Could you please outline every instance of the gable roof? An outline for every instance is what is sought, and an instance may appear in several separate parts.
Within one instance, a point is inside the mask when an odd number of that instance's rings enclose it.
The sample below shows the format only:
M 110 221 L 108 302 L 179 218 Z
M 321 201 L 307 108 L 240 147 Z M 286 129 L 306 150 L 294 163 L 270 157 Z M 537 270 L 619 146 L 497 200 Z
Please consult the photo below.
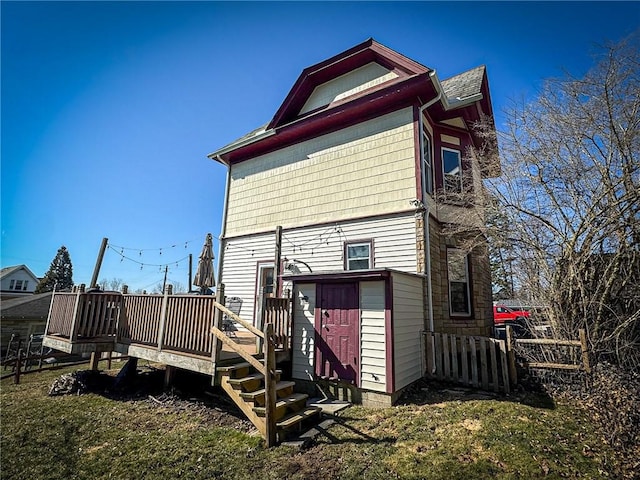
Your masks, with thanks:
M 22 264 L 20 265 L 4 267 L 0 270 L 0 280 L 22 269 L 26 271 L 30 276 L 32 276 L 35 281 L 39 281 L 39 279 L 26 265 Z
M 288 145 L 385 114 L 395 109 L 420 103 L 424 104 L 435 98 L 435 104 L 430 103 L 429 111 L 437 122 L 455 118 L 462 118 L 470 125 L 482 115 L 492 116 L 485 66 L 479 66 L 440 82 L 435 71 L 369 38 L 364 42 L 326 60 L 304 69 L 270 122 L 252 131 L 208 155 L 208 157 L 226 165 L 282 148 Z M 368 69 L 368 73 L 379 72 L 378 77 L 370 76 L 359 84 L 346 82 L 339 88 L 335 89 L 329 84 L 357 71 Z M 317 90 L 324 89 L 323 93 L 310 100 Z M 466 108 L 477 102 L 479 108 Z
M 296 81 L 278 110 L 269 124 L 267 128 L 275 128 L 295 119 L 315 88 L 333 79 L 370 63 L 376 63 L 395 73 L 397 77 L 372 88 L 379 89 L 392 84 L 401 82 L 412 76 L 431 73 L 432 69 L 424 66 L 377 42 L 372 37 L 368 40 L 326 60 L 304 69 Z

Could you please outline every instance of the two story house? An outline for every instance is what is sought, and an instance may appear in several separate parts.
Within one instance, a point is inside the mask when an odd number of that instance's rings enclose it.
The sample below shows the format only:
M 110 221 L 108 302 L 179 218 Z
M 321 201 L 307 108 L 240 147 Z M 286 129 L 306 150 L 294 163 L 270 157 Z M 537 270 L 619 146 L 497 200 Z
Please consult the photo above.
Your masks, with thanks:
M 39 282 L 39 278 L 25 265 L 17 265 L 2 268 L 0 275 L 0 292 L 3 299 L 7 299 L 19 297 L 29 296 L 33 294 Z
M 260 303 L 262 296 L 293 294 L 292 373 L 295 380 L 325 379 L 351 384 L 363 392 L 376 392 L 394 400 L 398 392 L 423 375 L 426 367 L 423 333 L 431 331 L 489 336 L 492 324 L 491 281 L 486 248 L 461 249 L 455 236 L 446 235 L 446 225 L 467 220 L 465 203 L 436 201 L 437 193 L 459 193 L 466 189 L 481 188 L 481 177 L 491 170 L 469 158 L 470 147 L 480 147 L 482 140 L 474 132 L 473 123 L 493 115 L 485 66 L 478 67 L 441 81 L 435 71 L 371 39 L 331 58 L 304 69 L 270 122 L 208 156 L 228 168 L 220 251 L 219 282 L 225 285 L 226 295 L 242 298 L 241 316 L 260 324 Z M 476 181 L 469 185 L 462 180 L 467 175 Z

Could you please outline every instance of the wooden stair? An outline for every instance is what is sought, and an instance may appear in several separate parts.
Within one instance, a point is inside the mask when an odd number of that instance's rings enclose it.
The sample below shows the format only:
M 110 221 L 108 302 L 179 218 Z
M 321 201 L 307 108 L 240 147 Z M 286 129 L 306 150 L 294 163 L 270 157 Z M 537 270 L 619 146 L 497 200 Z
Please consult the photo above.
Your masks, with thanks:
M 218 383 L 229 396 L 256 427 L 263 437 L 267 435 L 264 376 L 257 372 L 247 361 L 228 366 L 217 368 Z M 288 435 L 301 431 L 304 423 L 320 420 L 320 408 L 306 406 L 308 395 L 300 393 L 295 393 L 295 382 L 280 380 L 281 371 L 276 370 L 274 376 L 276 396 L 274 410 L 273 408 L 278 441 L 283 441 Z

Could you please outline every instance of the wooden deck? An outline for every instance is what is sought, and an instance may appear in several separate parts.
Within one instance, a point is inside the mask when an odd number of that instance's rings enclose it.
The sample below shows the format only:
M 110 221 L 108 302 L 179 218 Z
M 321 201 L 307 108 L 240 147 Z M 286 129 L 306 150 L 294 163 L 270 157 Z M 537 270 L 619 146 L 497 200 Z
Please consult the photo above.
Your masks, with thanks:
M 318 407 L 306 407 L 303 396 L 293 393 L 294 382 L 289 382 L 284 389 L 279 381 L 280 372 L 276 368 L 277 358 L 288 358 L 290 341 L 290 298 L 271 298 L 264 301 L 261 318 L 265 321 L 262 330 L 225 307 L 224 285 L 219 285 L 218 297 L 198 295 L 171 295 L 170 289 L 163 295 L 133 295 L 116 292 L 86 292 L 81 288 L 72 293 L 54 293 L 43 342 L 47 346 L 68 353 L 94 353 L 115 351 L 129 356 L 161 363 L 170 366 L 211 375 L 213 383 L 218 383 L 254 424 L 264 437 L 268 446 L 274 445 L 287 431 L 300 426 L 305 419 L 316 417 L 320 413 Z M 222 330 L 224 315 L 239 327 L 232 332 Z M 249 369 L 256 371 L 247 378 L 234 377 L 234 375 L 249 375 Z M 93 355 L 92 368 L 97 368 L 97 355 Z M 248 399 L 242 395 L 255 394 L 256 398 Z
M 236 331 L 226 332 L 233 345 L 221 341 L 215 359 L 214 352 L 215 337 L 212 332 L 216 315 L 224 315 L 214 296 L 188 295 L 150 295 L 124 294 L 117 292 L 84 292 L 80 290 L 73 293 L 54 293 L 45 333 L 44 344 L 57 350 L 75 354 L 114 351 L 127 355 L 215 376 L 215 363 L 223 365 L 243 357 L 238 348 L 244 353 L 256 357 L 260 356 L 257 347 L 256 335 L 240 325 Z M 287 349 L 289 341 L 289 319 L 281 301 L 267 317 L 276 321 L 276 348 Z M 250 323 L 235 317 L 239 321 Z

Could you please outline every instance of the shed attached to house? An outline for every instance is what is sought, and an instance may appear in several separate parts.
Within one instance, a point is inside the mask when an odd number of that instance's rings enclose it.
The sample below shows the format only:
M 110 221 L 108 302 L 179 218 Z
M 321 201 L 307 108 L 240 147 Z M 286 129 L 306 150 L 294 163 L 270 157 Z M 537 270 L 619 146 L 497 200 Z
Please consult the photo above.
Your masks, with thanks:
M 425 327 L 424 318 L 423 276 L 387 269 L 374 269 L 348 272 L 329 272 L 285 277 L 293 282 L 294 306 L 292 345 L 292 376 L 295 380 L 326 381 L 339 386 L 334 392 L 347 399 L 370 405 L 388 406 L 396 400 L 403 388 L 422 377 L 425 369 L 422 333 Z

